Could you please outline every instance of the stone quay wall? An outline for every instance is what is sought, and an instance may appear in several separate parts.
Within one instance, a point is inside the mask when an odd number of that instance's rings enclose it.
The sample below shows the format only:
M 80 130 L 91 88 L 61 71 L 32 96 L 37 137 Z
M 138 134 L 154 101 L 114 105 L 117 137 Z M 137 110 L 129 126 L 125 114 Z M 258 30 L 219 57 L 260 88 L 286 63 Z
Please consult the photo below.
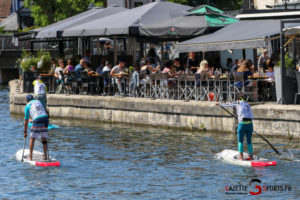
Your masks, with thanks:
M 177 128 L 214 131 L 233 132 L 237 121 L 227 113 L 212 102 L 191 101 L 187 102 L 176 100 L 154 100 L 142 98 L 124 98 L 105 96 L 77 95 L 53 94 L 48 94 L 47 97 L 49 113 L 51 117 L 60 117 L 64 118 L 88 120 L 95 120 L 107 122 L 113 122 L 139 124 Z M 300 106 L 296 105 L 280 105 L 273 103 L 265 104 L 252 105 L 253 113 L 255 117 L 253 121 L 255 130 L 263 135 L 275 135 L 300 137 Z M 26 93 L 19 93 L 17 80 L 9 81 L 10 93 L 10 113 L 24 114 L 25 100 Z M 229 112 L 233 112 L 233 108 L 228 108 Z

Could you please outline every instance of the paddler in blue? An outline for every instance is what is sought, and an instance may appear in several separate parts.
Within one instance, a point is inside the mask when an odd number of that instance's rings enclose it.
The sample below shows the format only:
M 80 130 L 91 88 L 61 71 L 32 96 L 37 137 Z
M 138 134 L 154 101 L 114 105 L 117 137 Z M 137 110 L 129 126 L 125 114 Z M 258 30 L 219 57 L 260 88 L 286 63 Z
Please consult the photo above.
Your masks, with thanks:
M 251 106 L 243 99 L 243 95 L 241 94 L 239 95 L 238 96 L 238 101 L 234 103 L 228 104 L 219 104 L 220 106 L 225 107 L 236 107 L 238 118 L 238 126 L 237 130 L 238 142 L 238 148 L 240 155 L 240 160 L 243 160 L 243 154 L 244 150 L 243 145 L 244 136 L 246 135 L 248 149 L 249 155 L 250 157 L 247 159 L 252 160 L 253 158 L 253 148 L 251 140 L 252 136 L 253 128 L 253 122 L 252 124 L 253 116 Z
M 43 146 L 44 152 L 44 159 L 47 160 L 47 146 L 48 130 L 48 126 L 49 120 L 45 110 L 43 106 L 39 100 L 34 100 L 33 96 L 31 95 L 27 95 L 26 98 L 27 103 L 25 107 L 25 113 L 24 134 L 24 138 L 28 137 L 27 136 L 27 133 L 29 117 L 33 118 L 32 119 L 32 124 L 30 132 L 30 141 L 29 145 L 30 155 L 29 160 L 32 160 L 32 156 L 34 145 L 35 139 L 40 138 L 42 139 Z

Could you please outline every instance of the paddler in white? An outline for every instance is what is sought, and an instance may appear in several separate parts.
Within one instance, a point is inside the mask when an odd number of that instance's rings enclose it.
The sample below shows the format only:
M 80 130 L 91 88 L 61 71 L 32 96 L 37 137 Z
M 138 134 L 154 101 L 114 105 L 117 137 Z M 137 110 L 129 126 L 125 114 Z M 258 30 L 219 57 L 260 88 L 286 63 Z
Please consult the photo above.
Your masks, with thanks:
M 243 160 L 243 151 L 244 153 L 243 142 L 244 137 L 246 134 L 249 156 L 250 154 L 249 160 L 253 160 L 253 149 L 251 140 L 252 136 L 253 128 L 253 122 L 252 124 L 253 116 L 251 106 L 243 99 L 243 95 L 239 93 L 238 97 L 238 101 L 230 104 L 222 104 L 216 103 L 223 107 L 236 107 L 238 118 L 238 126 L 237 130 L 238 142 L 238 148 L 240 155 L 240 160 Z
M 27 132 L 29 117 L 33 118 L 32 119 L 32 123 L 30 137 L 30 141 L 29 145 L 30 155 L 29 160 L 32 160 L 32 156 L 34 145 L 35 139 L 38 138 L 42 138 L 43 147 L 44 151 L 44 159 L 47 160 L 47 145 L 48 129 L 48 125 L 49 121 L 48 116 L 40 101 L 38 100 L 34 100 L 33 96 L 31 95 L 27 95 L 26 98 L 27 103 L 25 107 L 25 113 L 24 134 L 24 138 L 28 137 L 27 136 Z
M 47 88 L 46 86 L 41 79 L 42 79 L 42 76 L 38 76 L 36 80 L 34 82 L 33 80 L 34 90 L 34 99 L 39 100 L 42 104 L 45 110 L 46 110 L 47 103 L 47 99 L 46 94 Z

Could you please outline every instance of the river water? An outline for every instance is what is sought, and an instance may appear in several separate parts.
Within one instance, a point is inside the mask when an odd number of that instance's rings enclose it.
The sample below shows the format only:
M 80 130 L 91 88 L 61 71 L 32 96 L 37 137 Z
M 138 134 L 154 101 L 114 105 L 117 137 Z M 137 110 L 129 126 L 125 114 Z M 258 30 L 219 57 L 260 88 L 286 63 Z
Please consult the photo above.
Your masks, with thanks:
M 279 166 L 264 168 L 247 168 L 227 164 L 214 158 L 216 154 L 224 149 L 236 149 L 236 140 L 234 134 L 218 133 L 210 133 L 187 131 L 154 127 L 104 123 L 98 122 L 88 122 L 84 120 L 73 120 L 51 119 L 51 123 L 61 126 L 62 129 L 50 130 L 49 154 L 61 161 L 61 167 L 53 168 L 44 168 L 32 166 L 19 162 L 15 158 L 15 153 L 23 147 L 23 116 L 10 115 L 9 108 L 8 88 L 0 85 L 0 128 L 1 132 L 0 153 L 1 158 L 0 169 L 0 199 L 134 199 L 189 199 L 300 199 L 300 172 L 300 162 L 279 159 L 261 139 L 254 137 L 254 150 L 259 156 L 279 161 Z M 300 153 L 299 140 L 294 139 L 290 141 L 286 138 L 267 138 L 285 155 L 289 155 L 287 148 L 291 149 L 295 159 L 300 159 Z M 253 183 L 250 187 L 249 182 L 253 179 L 259 179 L 262 183 L 257 185 L 268 190 L 256 196 L 249 194 L 249 190 L 257 192 Z M 38 142 L 34 149 L 41 150 L 42 145 Z M 282 192 L 269 190 L 283 190 L 279 188 L 285 188 Z M 240 191 L 233 191 L 239 188 Z

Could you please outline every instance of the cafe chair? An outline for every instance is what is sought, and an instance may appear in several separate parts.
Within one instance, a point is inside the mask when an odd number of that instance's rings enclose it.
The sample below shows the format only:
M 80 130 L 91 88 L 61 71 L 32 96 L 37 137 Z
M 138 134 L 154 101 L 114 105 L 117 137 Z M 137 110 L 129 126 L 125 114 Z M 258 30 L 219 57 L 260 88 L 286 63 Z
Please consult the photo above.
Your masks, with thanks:
M 77 94 L 80 90 L 81 82 L 78 78 L 77 73 L 76 75 L 76 71 L 71 71 L 70 73 L 72 80 L 72 93 Z
M 89 87 L 88 74 L 86 71 L 80 71 L 81 81 L 81 87 L 80 94 L 87 94 L 88 92 Z

